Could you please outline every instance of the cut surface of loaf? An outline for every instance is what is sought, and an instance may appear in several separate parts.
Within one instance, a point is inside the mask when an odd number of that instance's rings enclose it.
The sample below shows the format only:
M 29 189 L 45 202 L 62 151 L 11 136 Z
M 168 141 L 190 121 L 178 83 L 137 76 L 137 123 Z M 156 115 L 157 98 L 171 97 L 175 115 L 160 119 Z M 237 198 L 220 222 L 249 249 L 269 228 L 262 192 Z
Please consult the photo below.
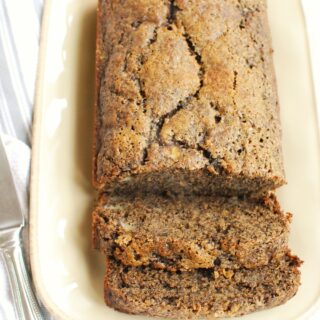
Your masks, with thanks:
M 254 269 L 244 269 L 233 270 L 216 267 L 212 269 L 199 269 L 189 272 L 171 272 L 163 270 L 156 270 L 146 267 L 127 267 L 116 261 L 108 259 L 105 278 L 105 300 L 107 305 L 123 312 L 134 314 L 142 314 L 181 319 L 209 315 L 216 317 L 238 316 L 259 310 L 276 306 L 282 304 L 296 294 L 300 281 L 300 273 L 298 269 L 300 262 L 298 258 L 287 254 L 282 259 L 270 263 L 269 265 Z
M 136 0 L 120 1 L 100 0 L 98 13 L 96 121 L 95 129 L 96 134 L 94 168 L 94 184 L 99 189 L 115 190 L 121 193 L 131 193 L 138 190 L 160 193 L 164 190 L 176 193 L 210 194 L 215 193 L 230 194 L 258 193 L 277 188 L 285 183 L 282 156 L 279 111 L 265 1 L 239 0 L 173 0 Z
M 234 269 L 242 267 L 251 268 L 268 264 L 270 260 L 283 255 L 287 248 L 289 226 L 291 215 L 282 212 L 274 195 L 255 202 L 250 202 L 234 197 L 230 198 L 220 197 L 178 197 L 174 198 L 152 195 L 145 197 L 126 197 L 110 196 L 103 194 L 97 204 L 93 216 L 93 238 L 94 246 L 108 256 L 113 256 L 124 264 L 132 266 L 150 266 L 157 269 L 178 270 L 188 270 L 196 268 L 209 268 L 215 266 Z

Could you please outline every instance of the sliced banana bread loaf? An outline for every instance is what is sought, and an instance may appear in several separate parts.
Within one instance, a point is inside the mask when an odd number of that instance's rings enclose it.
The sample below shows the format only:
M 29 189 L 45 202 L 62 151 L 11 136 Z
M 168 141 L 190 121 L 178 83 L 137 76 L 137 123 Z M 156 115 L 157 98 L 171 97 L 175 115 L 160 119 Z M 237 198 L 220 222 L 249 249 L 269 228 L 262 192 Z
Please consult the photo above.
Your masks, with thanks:
M 104 252 L 109 256 L 113 256 L 124 264 L 134 266 L 150 266 L 154 268 L 172 270 L 187 270 L 197 268 L 209 268 L 215 266 L 234 269 L 242 266 L 250 268 L 268 264 L 270 259 L 281 256 L 287 249 L 287 242 L 291 215 L 282 212 L 274 195 L 258 201 L 250 202 L 234 197 L 230 198 L 218 197 L 178 197 L 172 198 L 150 194 L 146 197 L 113 197 L 102 195 L 93 214 L 93 236 L 94 246 Z
M 296 294 L 300 281 L 300 273 L 298 269 L 300 262 L 298 258 L 289 254 L 277 261 L 272 261 L 269 265 L 254 269 L 248 269 L 244 268 L 236 270 L 226 269 L 219 267 L 215 267 L 211 269 L 198 269 L 188 272 L 173 272 L 162 270 L 157 270 L 147 267 L 128 267 L 114 260 L 107 260 L 107 264 L 105 280 L 105 300 L 107 305 L 123 312 L 134 314 L 143 314 L 180 319 L 209 315 L 216 317 L 238 316 L 259 310 L 276 306 L 282 304 Z
M 231 194 L 257 193 L 277 188 L 284 183 L 279 110 L 272 58 L 272 51 L 267 20 L 265 1 L 239 0 L 134 0 L 120 1 L 100 0 L 98 15 L 96 130 L 94 169 L 94 183 L 97 188 L 129 193 L 139 190 L 155 192 L 168 191 L 178 193 L 210 194 L 214 193 Z

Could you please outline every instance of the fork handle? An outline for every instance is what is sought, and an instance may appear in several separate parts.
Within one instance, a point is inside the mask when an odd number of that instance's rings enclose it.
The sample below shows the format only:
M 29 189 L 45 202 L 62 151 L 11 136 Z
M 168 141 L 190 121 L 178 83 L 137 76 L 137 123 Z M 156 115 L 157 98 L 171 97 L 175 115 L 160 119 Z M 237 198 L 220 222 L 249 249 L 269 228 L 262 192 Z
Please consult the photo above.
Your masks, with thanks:
M 15 245 L 3 248 L 3 246 L 0 251 L 2 255 L 4 264 L 4 268 L 7 272 L 8 277 L 12 295 L 14 300 L 14 306 L 16 314 L 17 319 L 22 320 L 42 320 L 44 319 L 41 313 L 38 303 L 32 290 L 30 279 L 27 272 L 25 262 L 23 256 L 22 250 L 19 244 L 15 244 Z

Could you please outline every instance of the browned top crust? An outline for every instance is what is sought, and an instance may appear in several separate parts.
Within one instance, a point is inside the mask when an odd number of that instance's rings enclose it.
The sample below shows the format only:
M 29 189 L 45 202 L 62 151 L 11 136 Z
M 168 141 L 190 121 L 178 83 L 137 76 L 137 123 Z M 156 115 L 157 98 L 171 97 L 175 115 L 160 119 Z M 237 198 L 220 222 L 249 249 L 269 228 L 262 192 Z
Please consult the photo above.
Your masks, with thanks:
M 100 0 L 97 51 L 97 81 L 96 152 L 94 179 L 95 186 L 101 188 L 107 183 L 122 180 L 129 176 L 171 169 L 180 169 L 195 172 L 201 169 L 207 169 L 214 175 L 222 174 L 253 178 L 260 177 L 273 180 L 276 187 L 284 183 L 284 177 L 280 137 L 281 137 L 278 104 L 272 60 L 272 51 L 267 20 L 265 1 L 239 0 L 202 0 L 126 0 Z

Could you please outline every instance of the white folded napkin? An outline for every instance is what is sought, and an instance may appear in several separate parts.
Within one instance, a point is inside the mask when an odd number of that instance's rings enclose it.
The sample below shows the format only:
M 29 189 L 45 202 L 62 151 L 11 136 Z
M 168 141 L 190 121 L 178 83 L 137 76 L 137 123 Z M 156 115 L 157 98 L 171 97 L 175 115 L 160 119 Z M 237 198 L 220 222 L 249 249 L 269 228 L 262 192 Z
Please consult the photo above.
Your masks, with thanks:
M 28 209 L 29 187 L 29 175 L 30 169 L 31 151 L 30 147 L 21 141 L 8 135 L 2 134 L 1 137 L 5 147 L 7 157 L 10 165 L 19 199 L 21 208 L 25 216 L 27 217 Z
M 40 29 L 42 13 L 43 0 L 0 0 L 0 134 L 4 142 L 7 154 L 11 167 L 21 207 L 26 217 L 28 213 L 28 204 L 29 190 L 28 192 L 30 165 L 30 154 L 32 119 L 32 111 L 40 33 Z M 0 319 L 12 320 L 17 319 L 14 311 L 13 304 L 14 300 L 10 292 L 10 286 L 2 263 L 0 263 Z M 23 235 L 23 242 L 26 253 L 26 257 L 28 260 L 28 254 L 27 227 Z
M 24 143 L 10 136 L 2 134 L 1 137 L 5 147 L 7 157 L 9 161 L 21 207 L 23 213 L 26 217 L 28 210 L 28 187 L 29 183 L 30 161 L 30 148 Z M 0 295 L 0 319 L 14 319 L 16 318 L 14 309 L 12 304 L 13 298 L 10 291 L 10 285 L 6 276 L 5 270 L 3 270 L 4 266 L 1 262 L 0 265 L 0 282 L 1 286 Z M 27 240 L 26 233 L 24 233 L 23 241 L 24 243 L 24 247 L 27 248 Z

